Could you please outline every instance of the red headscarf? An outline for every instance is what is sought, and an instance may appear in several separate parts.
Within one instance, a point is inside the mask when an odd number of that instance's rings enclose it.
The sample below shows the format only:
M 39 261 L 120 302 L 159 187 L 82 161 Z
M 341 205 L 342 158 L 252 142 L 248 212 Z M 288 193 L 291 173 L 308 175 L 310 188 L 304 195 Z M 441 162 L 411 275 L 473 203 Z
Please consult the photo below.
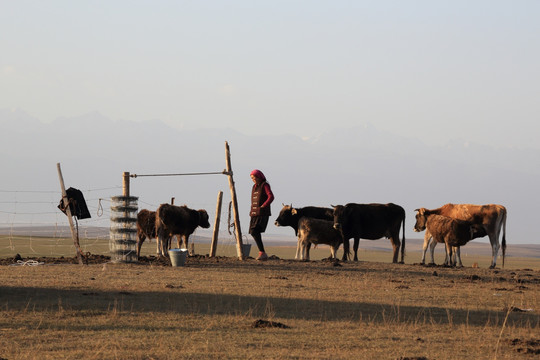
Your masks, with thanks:
M 264 175 L 260 170 L 256 169 L 250 173 L 250 174 L 262 180 L 262 181 L 266 181 L 266 179 Z

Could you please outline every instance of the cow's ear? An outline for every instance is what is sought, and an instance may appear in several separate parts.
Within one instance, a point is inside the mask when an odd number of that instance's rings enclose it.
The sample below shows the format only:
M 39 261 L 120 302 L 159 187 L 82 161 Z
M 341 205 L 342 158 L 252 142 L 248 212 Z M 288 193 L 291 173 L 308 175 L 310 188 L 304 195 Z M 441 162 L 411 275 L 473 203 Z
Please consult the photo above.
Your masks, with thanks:
M 293 208 L 291 210 L 291 214 L 293 215 L 297 215 L 297 210 Z

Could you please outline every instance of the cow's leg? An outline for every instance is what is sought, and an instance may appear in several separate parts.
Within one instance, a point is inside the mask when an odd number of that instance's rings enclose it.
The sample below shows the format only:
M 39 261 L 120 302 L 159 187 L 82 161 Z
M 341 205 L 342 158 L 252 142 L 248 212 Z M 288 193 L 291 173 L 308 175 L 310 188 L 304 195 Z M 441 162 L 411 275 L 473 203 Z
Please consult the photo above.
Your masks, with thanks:
M 349 245 L 349 240 L 347 239 L 343 239 L 344 253 L 343 251 L 342 261 L 347 261 L 349 258 L 349 254 L 350 250 Z
M 156 254 L 158 257 L 162 256 L 166 256 L 165 253 L 166 253 L 165 249 L 167 240 L 165 235 L 163 234 L 159 234 L 161 235 L 158 235 L 156 243 Z
M 336 259 L 337 247 L 334 245 L 330 245 L 331 257 L 332 259 Z
M 311 242 L 307 241 L 305 246 L 306 252 L 305 260 L 308 261 L 310 261 L 310 252 Z
M 137 258 L 141 257 L 140 256 L 140 253 L 142 245 L 146 237 L 143 233 L 139 233 L 138 235 L 137 242 Z
M 305 241 L 301 241 L 301 254 L 300 258 L 302 261 L 306 260 L 307 252 L 307 243 Z
M 297 248 L 299 248 L 299 259 L 303 261 L 305 260 L 306 256 L 306 245 L 305 236 L 303 236 L 303 232 L 299 232 L 298 235 L 298 239 Z
M 463 266 L 460 255 L 460 248 L 459 246 L 453 248 L 454 264 L 458 265 L 456 266 L 459 267 L 463 267 Z
M 425 259 L 426 253 L 430 240 L 431 236 L 427 230 L 426 230 L 424 238 L 423 249 L 421 264 L 424 265 L 425 263 Z
M 296 251 L 295 258 L 297 260 L 302 258 L 303 257 L 303 253 L 302 252 L 302 256 L 301 254 L 301 250 L 303 252 L 303 247 L 301 243 L 301 242 L 300 238 L 298 238 Z
M 162 254 L 162 243 L 164 240 L 164 232 L 160 230 L 159 229 L 156 233 L 156 254 L 159 258 Z
M 492 262 L 490 268 L 490 269 L 494 269 L 496 266 L 496 262 L 498 254 L 499 247 L 500 247 L 498 238 L 499 236 L 499 231 L 495 230 L 497 231 L 492 231 L 488 234 L 492 249 Z
M 455 265 L 452 260 L 452 251 L 453 247 L 449 245 L 447 241 L 445 241 L 446 255 L 447 253 L 448 262 L 447 266 L 453 266 Z
M 390 239 L 393 247 L 393 263 L 398 263 L 398 259 L 400 247 L 399 232 L 397 234 L 393 233 Z
M 160 253 L 162 237 L 157 236 L 156 239 L 156 255 L 159 256 L 162 254 Z
M 437 243 L 436 239 L 432 237 L 432 240 L 430 244 L 430 259 L 431 257 L 430 265 L 435 265 L 434 256 L 434 251 L 437 244 Z
M 451 262 L 451 261 L 448 257 L 448 251 L 446 243 L 445 245 L 445 256 L 444 265 L 449 266 L 450 266 Z
M 360 238 L 354 238 L 353 248 L 354 254 L 353 262 L 354 261 L 358 261 L 358 255 L 357 255 L 359 244 Z
M 161 245 L 161 255 L 168 257 L 168 251 L 170 248 L 172 237 L 170 234 L 165 234 L 167 235 L 164 235 L 160 245 Z
M 167 242 L 167 238 L 164 234 L 163 236 L 160 236 L 160 242 L 158 243 L 159 249 L 159 256 L 166 256 L 165 253 L 167 253 L 166 248 L 168 247 Z
M 189 235 L 184 235 L 184 241 L 185 249 L 188 249 L 189 250 L 188 244 L 189 242 Z
M 448 253 L 449 253 L 448 248 L 448 244 L 447 246 L 445 242 L 445 259 L 443 265 L 448 266 L 452 266 L 452 259 L 450 259 Z M 450 253 L 452 253 L 452 249 L 450 249 Z

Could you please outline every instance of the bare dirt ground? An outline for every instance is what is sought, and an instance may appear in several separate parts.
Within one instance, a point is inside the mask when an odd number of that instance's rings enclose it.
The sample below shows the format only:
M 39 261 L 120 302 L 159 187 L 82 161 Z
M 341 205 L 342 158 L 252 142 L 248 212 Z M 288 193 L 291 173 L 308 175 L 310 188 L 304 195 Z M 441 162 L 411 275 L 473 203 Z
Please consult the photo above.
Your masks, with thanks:
M 0 258 L 0 266 L 5 265 L 9 265 L 27 262 L 34 262 L 46 264 L 79 264 L 78 257 L 24 257 L 17 255 L 14 257 Z M 223 265 L 229 263 L 238 264 L 239 260 L 237 258 L 220 256 L 216 257 L 210 257 L 205 255 L 188 256 L 187 263 L 200 265 L 221 263 Z M 139 259 L 138 264 L 142 265 L 163 266 L 171 266 L 170 258 L 160 257 L 150 255 L 148 256 L 141 256 Z M 87 265 L 96 264 L 103 264 L 111 261 L 111 257 L 104 255 L 86 253 L 83 257 L 83 263 Z M 280 260 L 277 256 L 272 256 L 269 260 Z
M 0 323 L 0 358 L 25 359 L 37 354 L 42 358 L 143 359 L 163 359 L 178 358 L 174 350 L 182 348 L 184 358 L 205 359 L 247 358 L 336 359 L 362 358 L 383 359 L 532 359 L 540 356 L 540 271 L 531 264 L 512 269 L 477 267 L 454 268 L 370 261 L 350 262 L 323 260 L 305 262 L 273 256 L 264 263 L 250 258 L 242 262 L 235 257 L 189 256 L 183 268 L 172 268 L 169 259 L 146 255 L 134 264 L 113 264 L 109 256 L 86 254 L 85 261 L 89 266 L 78 266 L 77 257 L 14 257 L 0 259 L 0 301 L 3 318 Z M 48 266 L 23 267 L 26 262 L 38 262 Z

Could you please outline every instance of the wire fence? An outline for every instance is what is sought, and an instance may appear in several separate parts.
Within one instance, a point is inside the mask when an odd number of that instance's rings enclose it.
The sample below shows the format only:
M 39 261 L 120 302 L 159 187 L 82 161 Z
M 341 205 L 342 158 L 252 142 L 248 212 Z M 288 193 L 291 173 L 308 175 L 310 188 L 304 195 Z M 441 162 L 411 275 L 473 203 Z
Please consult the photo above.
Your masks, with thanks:
M 24 257 L 48 257 L 75 256 L 76 252 L 66 215 L 58 208 L 61 198 L 61 192 L 57 190 L 18 190 L 0 189 L 0 258 L 11 257 L 19 254 Z M 111 206 L 111 197 L 116 196 L 122 192 L 122 188 L 118 186 L 94 189 L 81 189 L 92 218 L 75 221 L 78 229 L 80 246 L 82 251 L 94 254 L 109 255 L 109 250 Z M 230 216 L 227 216 L 228 204 L 224 201 L 221 213 L 218 255 L 229 256 L 236 256 L 234 229 L 230 228 Z M 216 203 L 202 203 L 200 204 L 190 204 L 190 208 L 204 209 L 208 212 L 211 229 L 204 229 L 198 228 L 189 240 L 204 249 L 211 238 L 214 225 Z M 160 204 L 146 201 L 139 197 L 138 206 L 139 210 L 144 209 L 155 211 Z M 142 253 L 151 254 L 155 253 L 155 241 L 146 240 L 143 246 Z M 175 205 L 184 205 L 179 202 Z M 175 241 L 172 246 L 177 246 Z

